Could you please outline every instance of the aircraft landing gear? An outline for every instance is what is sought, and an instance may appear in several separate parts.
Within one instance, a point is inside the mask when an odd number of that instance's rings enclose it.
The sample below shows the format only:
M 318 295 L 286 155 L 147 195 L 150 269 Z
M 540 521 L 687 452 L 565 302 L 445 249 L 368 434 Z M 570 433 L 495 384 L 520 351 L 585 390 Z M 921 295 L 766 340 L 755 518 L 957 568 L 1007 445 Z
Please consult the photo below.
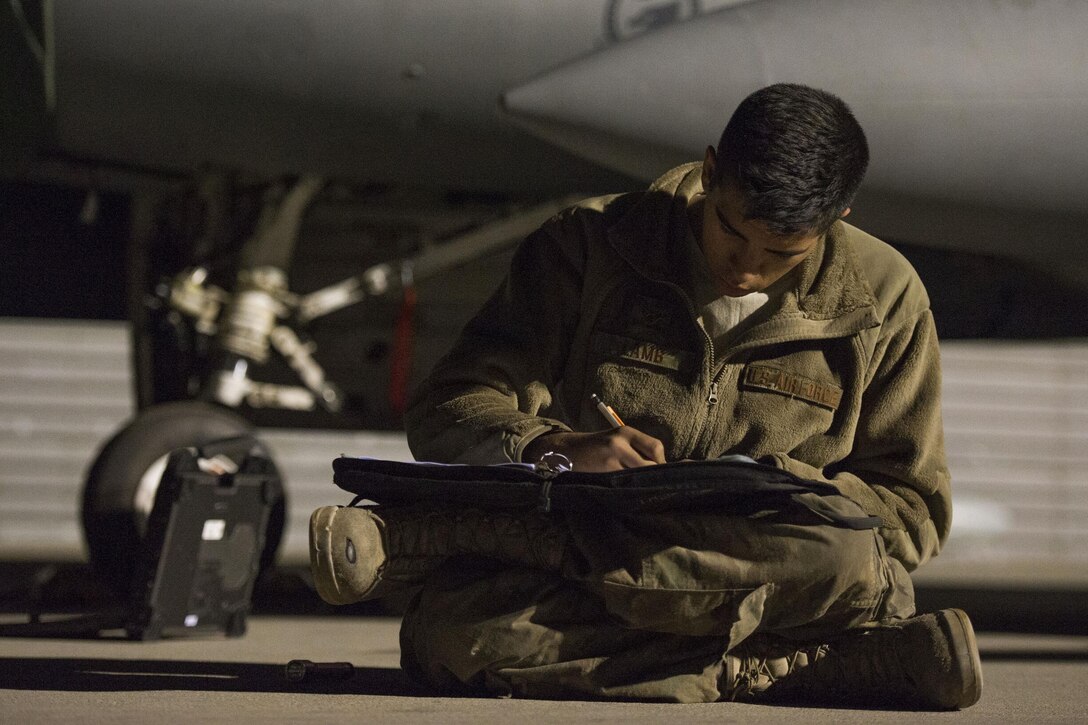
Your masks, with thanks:
M 266 189 L 252 234 L 233 252 L 237 234 L 231 224 L 231 198 L 223 180 L 210 176 L 201 187 L 202 215 L 192 250 L 182 249 L 178 261 L 197 263 L 156 279 L 153 295 L 146 295 L 153 260 L 171 259 L 179 243 L 168 233 L 156 242 L 156 198 L 142 199 L 134 213 L 133 256 L 133 293 L 134 362 L 139 414 L 105 445 L 90 470 L 84 489 L 82 517 L 89 560 L 114 589 L 126 592 L 133 579 L 136 556 L 170 451 L 178 448 L 201 446 L 218 439 L 253 433 L 251 424 L 235 411 L 339 414 L 349 397 L 327 376 L 307 327 L 319 318 L 371 299 L 400 293 L 405 299 L 396 332 L 398 353 L 390 377 L 390 413 L 402 413 L 410 365 L 411 317 L 416 283 L 505 248 L 571 203 L 570 197 L 519 209 L 434 244 L 423 244 L 413 256 L 377 263 L 346 279 L 300 295 L 289 288 L 289 275 L 305 210 L 324 185 L 322 178 L 306 177 Z M 262 565 L 271 565 L 284 528 L 284 503 L 280 501 L 269 524 Z M 189 229 L 182 214 L 177 236 Z

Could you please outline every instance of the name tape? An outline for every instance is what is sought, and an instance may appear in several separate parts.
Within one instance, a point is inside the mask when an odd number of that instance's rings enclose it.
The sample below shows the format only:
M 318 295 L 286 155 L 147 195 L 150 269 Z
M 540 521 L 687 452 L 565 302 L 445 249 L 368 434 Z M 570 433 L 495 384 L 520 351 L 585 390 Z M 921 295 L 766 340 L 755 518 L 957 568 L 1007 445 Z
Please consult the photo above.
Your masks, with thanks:
M 769 366 L 749 365 L 745 370 L 743 381 L 747 387 L 767 390 L 803 400 L 836 411 L 841 402 L 843 391 L 840 387 L 827 383 L 822 383 Z
M 678 353 L 670 351 L 647 341 L 633 346 L 626 347 L 620 351 L 620 357 L 627 359 L 673 370 L 679 370 L 682 362 L 682 356 Z

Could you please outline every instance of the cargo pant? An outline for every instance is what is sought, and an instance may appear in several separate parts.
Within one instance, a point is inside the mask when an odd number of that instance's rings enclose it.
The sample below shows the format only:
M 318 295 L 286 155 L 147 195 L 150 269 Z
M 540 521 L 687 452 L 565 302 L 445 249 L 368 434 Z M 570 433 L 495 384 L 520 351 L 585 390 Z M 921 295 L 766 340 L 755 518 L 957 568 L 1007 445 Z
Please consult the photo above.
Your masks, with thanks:
M 676 512 L 630 515 L 565 514 L 570 537 L 562 566 L 557 572 L 511 566 L 474 558 L 452 559 L 430 574 L 409 607 L 401 629 L 402 666 L 414 678 L 444 691 L 547 698 L 599 698 L 686 702 L 718 701 L 724 694 L 725 655 L 746 641 L 757 642 L 762 633 L 809 642 L 879 621 L 905 618 L 914 614 L 914 597 L 909 575 L 899 562 L 887 556 L 876 529 L 856 530 L 829 525 L 805 510 L 734 515 Z M 849 516 L 863 515 L 857 506 L 841 496 L 824 500 Z

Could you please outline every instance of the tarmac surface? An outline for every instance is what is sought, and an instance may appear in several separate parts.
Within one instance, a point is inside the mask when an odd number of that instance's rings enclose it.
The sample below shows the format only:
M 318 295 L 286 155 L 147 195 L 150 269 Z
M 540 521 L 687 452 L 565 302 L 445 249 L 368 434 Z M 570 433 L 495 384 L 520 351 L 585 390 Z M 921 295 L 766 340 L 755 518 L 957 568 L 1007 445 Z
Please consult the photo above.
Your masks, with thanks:
M 343 722 L 349 719 L 375 723 L 623 722 L 627 724 L 664 722 L 765 723 L 789 721 L 849 723 L 960 722 L 1088 723 L 1088 636 L 979 632 L 985 684 L 981 702 L 957 714 L 787 707 L 725 703 L 691 705 L 437 697 L 416 687 L 399 669 L 398 619 L 373 608 L 328 609 L 300 585 L 282 597 L 297 603 L 290 607 L 268 607 L 267 592 L 257 598 L 245 637 L 235 638 L 212 637 L 141 642 L 126 640 L 121 632 L 106 632 L 98 638 L 54 637 L 0 637 L 0 723 L 86 722 L 153 723 L 157 721 L 253 723 L 282 722 Z M 291 659 L 350 662 L 356 667 L 350 679 L 293 683 L 286 678 L 285 665 Z M 86 589 L 77 579 L 61 596 L 77 607 L 87 607 Z M 27 621 L 9 598 L 0 623 Z M 84 592 L 82 602 L 72 592 Z

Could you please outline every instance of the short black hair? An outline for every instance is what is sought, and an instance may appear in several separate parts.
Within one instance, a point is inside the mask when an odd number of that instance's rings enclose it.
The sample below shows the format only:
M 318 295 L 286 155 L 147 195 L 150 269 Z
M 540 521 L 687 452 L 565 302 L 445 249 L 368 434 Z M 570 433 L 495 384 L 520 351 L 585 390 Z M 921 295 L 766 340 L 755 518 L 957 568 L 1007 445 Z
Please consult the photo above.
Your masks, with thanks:
M 716 151 L 715 184 L 725 181 L 735 182 L 746 201 L 746 218 L 762 220 L 773 233 L 787 235 L 809 232 L 824 233 L 849 207 L 867 169 L 869 153 L 865 134 L 846 103 L 831 93 L 797 84 L 780 83 L 766 87 L 751 94 L 740 103 L 723 132 Z

